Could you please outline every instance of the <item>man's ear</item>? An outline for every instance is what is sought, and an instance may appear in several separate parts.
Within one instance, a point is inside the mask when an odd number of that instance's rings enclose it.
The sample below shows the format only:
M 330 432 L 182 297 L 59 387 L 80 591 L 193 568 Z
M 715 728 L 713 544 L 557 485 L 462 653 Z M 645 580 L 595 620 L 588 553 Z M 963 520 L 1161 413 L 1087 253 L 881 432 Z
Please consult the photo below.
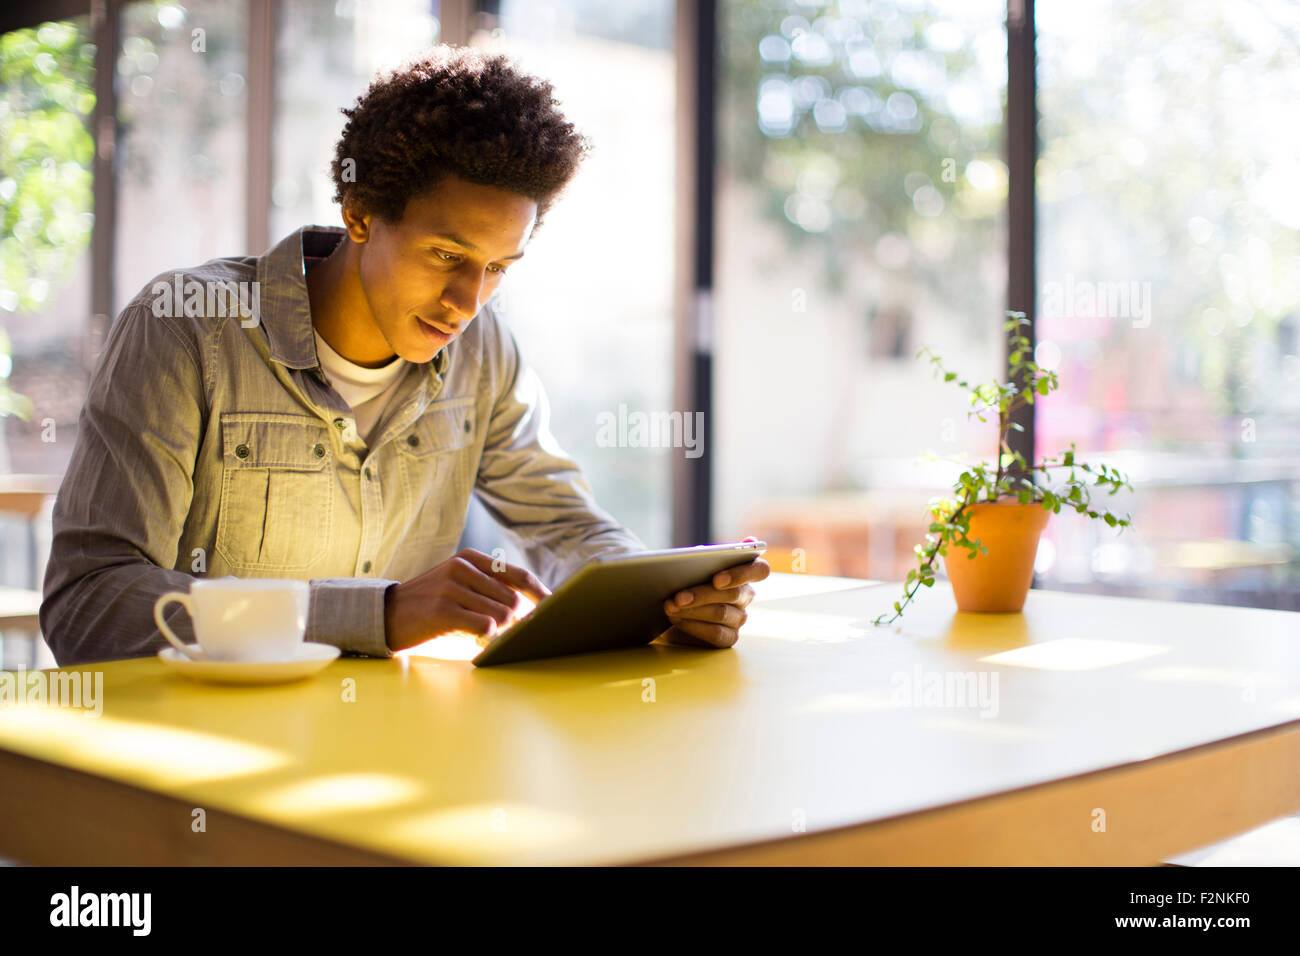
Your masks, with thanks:
M 366 242 L 369 237 L 372 219 L 372 215 L 368 213 L 362 213 L 354 203 L 345 202 L 341 210 L 345 228 L 353 242 L 362 243 Z

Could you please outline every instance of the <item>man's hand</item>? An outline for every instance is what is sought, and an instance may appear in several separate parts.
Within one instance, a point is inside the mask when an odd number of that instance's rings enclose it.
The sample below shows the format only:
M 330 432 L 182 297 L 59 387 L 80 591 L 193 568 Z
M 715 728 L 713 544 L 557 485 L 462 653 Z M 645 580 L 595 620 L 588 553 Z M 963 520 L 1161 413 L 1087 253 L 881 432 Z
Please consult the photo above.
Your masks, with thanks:
M 453 633 L 469 633 L 483 642 L 531 610 L 524 597 L 530 598 L 535 606 L 551 591 L 527 570 L 498 560 L 494 571 L 492 556 L 468 548 L 411 580 L 391 587 L 386 594 L 385 607 L 386 641 L 391 650 L 400 651 L 440 636 Z
M 764 580 L 770 573 L 770 565 L 761 557 L 715 574 L 710 582 L 681 592 L 665 603 L 664 609 L 673 625 L 662 636 L 670 643 L 721 648 L 731 647 L 737 642 L 739 629 L 747 619 L 746 609 L 755 596 L 750 583 Z M 758 540 L 748 536 L 745 541 Z

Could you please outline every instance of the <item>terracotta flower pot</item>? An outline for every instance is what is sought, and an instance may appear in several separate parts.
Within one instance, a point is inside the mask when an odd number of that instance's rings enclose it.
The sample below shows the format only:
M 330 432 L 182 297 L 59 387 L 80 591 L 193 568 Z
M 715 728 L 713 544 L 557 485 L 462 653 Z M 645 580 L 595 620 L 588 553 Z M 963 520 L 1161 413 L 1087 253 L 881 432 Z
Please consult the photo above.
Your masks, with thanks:
M 974 559 L 968 558 L 970 551 L 949 543 L 944 561 L 958 607 L 962 611 L 985 612 L 1018 612 L 1022 610 L 1032 581 L 1034 563 L 1041 534 L 1052 512 L 1039 503 L 1021 504 L 1013 498 L 971 506 L 968 536 L 971 541 L 979 540 L 989 553 L 976 552 Z

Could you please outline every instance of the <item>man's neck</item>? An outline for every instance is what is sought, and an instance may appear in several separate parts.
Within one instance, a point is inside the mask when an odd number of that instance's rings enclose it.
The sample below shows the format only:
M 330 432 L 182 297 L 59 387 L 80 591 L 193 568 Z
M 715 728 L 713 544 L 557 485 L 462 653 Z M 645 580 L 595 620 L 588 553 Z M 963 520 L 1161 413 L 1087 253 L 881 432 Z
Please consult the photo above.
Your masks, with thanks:
M 312 324 L 317 332 L 335 352 L 352 363 L 366 368 L 378 368 L 392 361 L 395 355 L 377 327 L 361 289 L 355 245 L 345 234 L 331 254 L 307 270 L 306 276 Z

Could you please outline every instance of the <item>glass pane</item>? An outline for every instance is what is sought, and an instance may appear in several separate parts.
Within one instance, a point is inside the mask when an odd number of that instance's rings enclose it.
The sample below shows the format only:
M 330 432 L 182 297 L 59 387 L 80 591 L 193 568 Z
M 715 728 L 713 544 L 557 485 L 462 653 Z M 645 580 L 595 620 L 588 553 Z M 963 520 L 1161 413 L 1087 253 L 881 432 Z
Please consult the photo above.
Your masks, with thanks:
M 375 71 L 396 68 L 402 61 L 425 51 L 438 40 L 437 4 L 424 0 L 384 0 L 362 3 L 352 2 L 322 3 L 317 0 L 285 0 L 280 4 L 276 52 L 276 97 L 273 142 L 274 168 L 270 225 L 272 243 L 306 224 L 341 225 L 341 215 L 333 199 L 334 188 L 330 173 L 333 154 L 345 120 L 339 110 L 351 106 L 367 88 Z
M 523 70 L 552 82 L 564 113 L 593 143 L 593 151 L 530 243 L 527 256 L 509 271 L 497 299 L 526 359 L 538 372 L 551 403 L 552 429 L 561 447 L 581 465 L 599 504 L 651 548 L 671 545 L 671 456 L 681 449 L 631 445 L 632 431 L 599 428 L 601 421 L 626 421 L 631 413 L 661 414 L 672 410 L 672 367 L 675 176 L 675 60 L 672 42 L 673 4 L 667 0 L 643 0 L 614 4 L 569 0 L 553 3 L 502 2 L 498 27 L 475 38 L 475 43 L 510 55 Z
M 115 311 L 119 311 L 152 277 L 172 267 L 197 265 L 213 257 L 245 255 L 246 227 L 247 105 L 246 68 L 247 0 L 189 0 L 185 3 L 130 3 L 121 8 L 121 48 L 117 57 L 118 135 L 117 142 L 118 197 L 116 230 Z
M 934 381 L 928 364 L 914 357 L 927 344 L 969 378 L 992 378 L 1001 371 L 1005 273 L 1006 170 L 1001 158 L 1006 81 L 1005 3 L 932 0 L 895 3 L 723 0 L 715 371 L 717 474 L 713 498 L 716 532 L 723 541 L 754 533 L 769 542 L 772 568 L 902 580 L 926 531 L 926 500 L 949 490 L 959 465 L 918 462 L 918 455 L 994 454 L 997 436 L 964 415 L 968 403 L 954 386 Z
M 61 476 L 70 455 L 87 378 L 87 339 L 90 292 L 94 145 L 90 130 L 94 105 L 94 48 L 86 15 L 65 21 L 47 22 L 0 35 L 0 470 L 7 488 L 16 491 L 47 485 L 39 476 Z M 44 510 L 31 518 L 19 513 L 0 513 L 0 586 L 38 590 L 49 545 L 48 499 Z M 43 642 L 14 628 L 0 636 L 0 669 L 54 667 L 53 657 Z
M 77 418 L 87 380 L 84 350 L 90 295 L 90 241 L 93 224 L 93 143 L 89 127 L 94 104 L 94 55 L 86 16 L 11 32 L 0 37 L 0 298 L 0 472 L 61 474 L 71 453 Z
M 1047 586 L 1296 609 L 1300 586 L 1300 347 L 1300 133 L 1290 120 L 1300 93 L 1300 9 L 1293 4 L 1102 0 L 1092 4 L 1038 5 L 1041 156 L 1038 171 L 1040 234 L 1039 362 L 1057 367 L 1063 387 L 1039 408 L 1039 449 L 1051 453 L 1075 440 L 1084 455 L 1131 473 L 1135 491 L 1107 502 L 1132 513 L 1134 526 L 1122 533 L 1063 511 L 1049 525 L 1039 563 Z

